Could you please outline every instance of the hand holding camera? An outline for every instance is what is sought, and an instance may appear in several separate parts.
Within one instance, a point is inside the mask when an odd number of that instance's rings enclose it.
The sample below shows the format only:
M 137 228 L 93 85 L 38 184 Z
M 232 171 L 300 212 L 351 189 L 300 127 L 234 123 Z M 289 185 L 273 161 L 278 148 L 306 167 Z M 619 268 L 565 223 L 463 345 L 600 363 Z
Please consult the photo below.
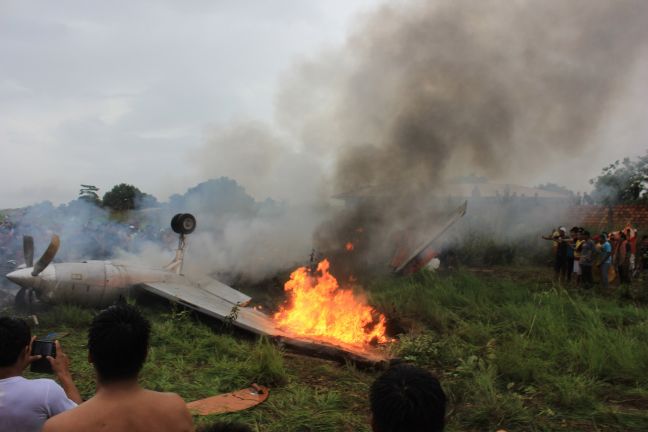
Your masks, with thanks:
M 55 374 L 59 378 L 69 377 L 70 374 L 69 369 L 70 362 L 69 358 L 62 349 L 59 340 L 33 340 L 30 359 L 32 372 Z
M 54 374 L 61 379 L 70 376 L 69 368 L 70 364 L 70 360 L 66 353 L 62 350 L 59 340 L 54 341 L 55 355 L 47 357 Z
M 40 373 L 53 373 L 53 371 L 50 362 L 48 361 L 48 357 L 56 357 L 56 351 L 54 341 L 44 340 L 37 340 L 34 336 L 32 340 L 30 361 L 31 365 L 30 371 Z

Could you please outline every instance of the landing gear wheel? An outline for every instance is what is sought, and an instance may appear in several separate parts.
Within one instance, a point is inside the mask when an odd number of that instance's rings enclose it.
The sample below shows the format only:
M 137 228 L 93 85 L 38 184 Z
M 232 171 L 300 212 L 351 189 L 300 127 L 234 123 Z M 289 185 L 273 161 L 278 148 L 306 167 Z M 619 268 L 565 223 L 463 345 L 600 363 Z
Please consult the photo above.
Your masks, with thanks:
M 177 214 L 172 218 L 171 222 L 171 226 L 172 230 L 176 233 L 180 233 L 179 222 L 178 223 L 180 216 L 181 218 L 182 214 Z
M 187 235 L 192 233 L 195 229 L 197 224 L 196 220 L 194 216 L 190 214 L 177 214 L 172 218 L 171 225 L 173 231 L 179 234 Z

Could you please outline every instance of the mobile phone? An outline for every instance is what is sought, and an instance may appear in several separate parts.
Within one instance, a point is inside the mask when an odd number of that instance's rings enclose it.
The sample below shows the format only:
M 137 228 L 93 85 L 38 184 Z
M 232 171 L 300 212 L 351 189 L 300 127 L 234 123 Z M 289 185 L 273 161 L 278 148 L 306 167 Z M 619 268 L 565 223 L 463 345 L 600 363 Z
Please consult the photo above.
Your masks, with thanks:
M 30 371 L 41 373 L 53 373 L 52 367 L 46 356 L 56 357 L 56 350 L 54 341 L 50 340 L 35 340 L 32 345 L 31 356 L 41 355 L 41 358 L 31 363 Z

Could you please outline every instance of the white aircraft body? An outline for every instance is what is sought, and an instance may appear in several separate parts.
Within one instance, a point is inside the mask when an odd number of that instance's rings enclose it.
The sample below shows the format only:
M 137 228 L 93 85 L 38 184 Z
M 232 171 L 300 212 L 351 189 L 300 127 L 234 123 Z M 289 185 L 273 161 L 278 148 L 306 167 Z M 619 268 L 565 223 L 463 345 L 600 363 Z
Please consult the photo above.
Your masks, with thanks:
M 16 304 L 31 303 L 34 296 L 43 302 L 52 304 L 67 303 L 99 308 L 113 304 L 121 297 L 126 297 L 136 288 L 140 288 L 222 320 L 228 320 L 237 326 L 262 335 L 283 336 L 283 332 L 277 328 L 271 318 L 257 310 L 245 306 L 252 298 L 212 278 L 205 278 L 195 281 L 182 274 L 182 268 L 185 246 L 185 235 L 190 234 L 196 227 L 195 218 L 189 214 L 177 214 L 172 221 L 172 227 L 180 236 L 179 244 L 174 261 L 162 268 L 153 268 L 125 263 L 91 260 L 72 263 L 52 263 L 60 244 L 59 237 L 55 235 L 42 257 L 34 265 L 33 260 L 33 238 L 26 236 L 24 240 L 25 267 L 10 273 L 5 277 L 22 287 L 16 297 Z

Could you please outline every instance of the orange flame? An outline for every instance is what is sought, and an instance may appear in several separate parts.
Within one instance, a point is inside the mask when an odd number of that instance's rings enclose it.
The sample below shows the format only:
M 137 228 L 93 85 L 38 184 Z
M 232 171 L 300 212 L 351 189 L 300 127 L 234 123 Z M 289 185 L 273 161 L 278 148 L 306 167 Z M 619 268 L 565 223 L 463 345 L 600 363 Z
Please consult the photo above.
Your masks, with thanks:
M 353 251 L 354 249 L 354 244 L 351 242 L 347 242 L 345 246 L 345 249 L 348 251 Z
M 292 273 L 284 288 L 289 297 L 287 301 L 274 316 L 280 326 L 297 334 L 333 342 L 341 342 L 354 345 L 364 345 L 375 341 L 381 343 L 387 342 L 386 331 L 386 320 L 384 315 L 378 313 L 350 290 L 340 288 L 336 279 L 328 272 L 330 265 L 326 259 L 318 264 L 316 275 L 311 275 L 306 267 L 299 268 Z

